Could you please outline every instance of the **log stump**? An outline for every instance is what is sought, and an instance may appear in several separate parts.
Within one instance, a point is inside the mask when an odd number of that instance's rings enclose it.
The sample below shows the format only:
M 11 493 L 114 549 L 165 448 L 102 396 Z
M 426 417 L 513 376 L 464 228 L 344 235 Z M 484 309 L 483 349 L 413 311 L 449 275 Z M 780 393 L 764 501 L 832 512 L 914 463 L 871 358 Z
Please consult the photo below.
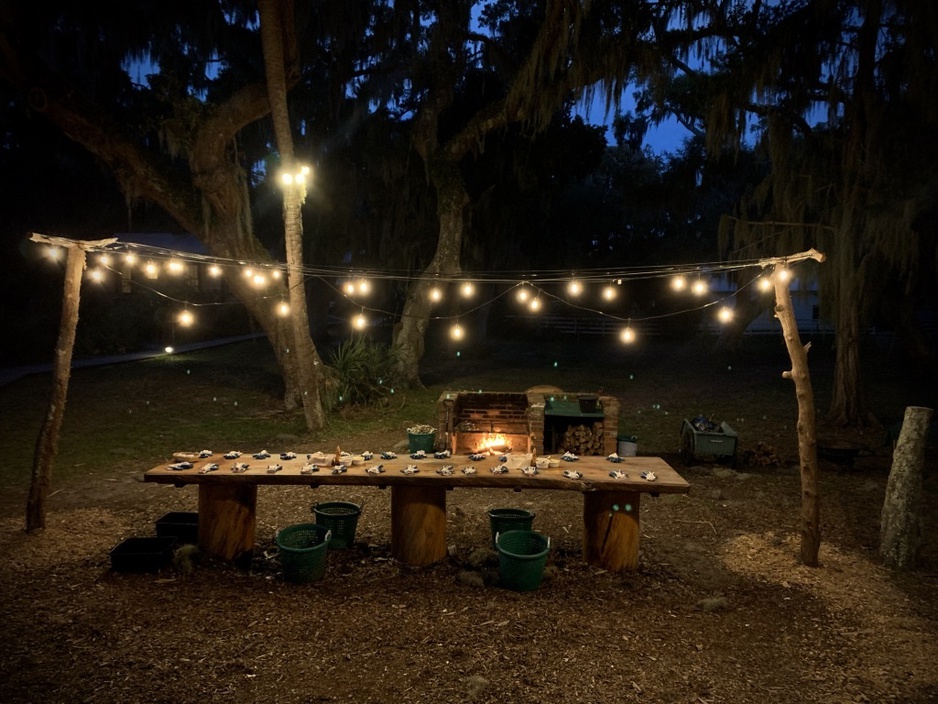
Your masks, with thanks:
M 391 544 L 393 557 L 405 564 L 413 566 L 424 566 L 443 559 L 446 555 L 446 487 L 393 486 L 391 490 Z
M 583 552 L 584 559 L 588 564 L 616 572 L 636 569 L 638 565 L 639 549 L 639 523 L 640 493 L 624 491 L 596 491 L 583 493 L 584 505 L 583 511 L 584 525 Z
M 205 553 L 227 561 L 233 561 L 240 566 L 247 567 L 252 560 L 255 540 L 257 485 L 248 483 L 234 484 L 223 484 L 201 483 L 199 487 L 198 514 L 198 547 Z

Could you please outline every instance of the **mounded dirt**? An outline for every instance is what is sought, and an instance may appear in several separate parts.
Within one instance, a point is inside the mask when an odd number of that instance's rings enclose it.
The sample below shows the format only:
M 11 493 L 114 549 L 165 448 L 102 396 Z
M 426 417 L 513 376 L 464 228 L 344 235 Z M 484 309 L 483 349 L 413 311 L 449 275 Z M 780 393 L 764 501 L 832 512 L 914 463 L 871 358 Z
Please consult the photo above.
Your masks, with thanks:
M 880 515 L 890 463 L 890 449 L 877 444 L 850 468 L 821 462 L 822 542 L 819 568 L 804 567 L 799 560 L 800 481 L 793 446 L 768 437 L 744 437 L 744 450 L 763 440 L 773 445 L 768 465 L 727 467 L 710 460 L 679 461 L 675 419 L 661 420 L 674 446 L 641 446 L 665 457 L 692 485 L 691 494 L 642 498 L 640 569 L 615 575 L 583 564 L 580 556 L 582 498 L 575 492 L 456 490 L 447 495 L 449 558 L 428 568 L 403 567 L 389 556 L 389 492 L 368 488 L 260 487 L 256 557 L 247 571 L 181 551 L 172 565 L 156 574 L 117 573 L 110 570 L 109 550 L 127 536 L 154 534 L 154 521 L 168 511 L 196 511 L 196 490 L 142 483 L 140 468 L 117 464 L 100 481 L 56 485 L 45 532 L 27 536 L 23 531 L 24 492 L 3 496 L 0 520 L 0 702 L 112 702 L 467 702 L 922 703 L 938 701 L 938 629 L 935 456 L 928 454 L 923 498 L 924 540 L 919 570 L 898 573 L 882 566 L 878 557 Z M 284 581 L 273 534 L 286 525 L 309 521 L 311 504 L 333 498 L 364 504 L 353 547 L 329 554 L 325 579 L 308 586 Z M 487 510 L 508 505 L 535 511 L 534 528 L 552 537 L 553 550 L 540 588 L 520 594 L 497 586 L 497 559 L 491 551 Z M 344 450 L 386 449 L 402 439 L 396 429 L 341 439 Z M 620 392 L 623 408 L 653 408 L 660 389 Z M 723 391 L 752 393 L 747 381 Z

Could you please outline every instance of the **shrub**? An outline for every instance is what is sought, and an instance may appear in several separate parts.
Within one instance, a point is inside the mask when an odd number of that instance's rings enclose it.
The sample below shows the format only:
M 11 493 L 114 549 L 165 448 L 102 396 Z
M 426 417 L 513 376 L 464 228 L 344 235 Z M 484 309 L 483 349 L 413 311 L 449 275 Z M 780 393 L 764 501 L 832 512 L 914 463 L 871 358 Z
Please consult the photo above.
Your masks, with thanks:
M 332 382 L 328 386 L 331 398 L 327 400 L 327 405 L 331 407 L 346 405 L 364 405 L 377 403 L 389 397 L 393 389 L 395 355 L 388 347 L 357 334 L 341 344 L 331 356 L 331 370 Z

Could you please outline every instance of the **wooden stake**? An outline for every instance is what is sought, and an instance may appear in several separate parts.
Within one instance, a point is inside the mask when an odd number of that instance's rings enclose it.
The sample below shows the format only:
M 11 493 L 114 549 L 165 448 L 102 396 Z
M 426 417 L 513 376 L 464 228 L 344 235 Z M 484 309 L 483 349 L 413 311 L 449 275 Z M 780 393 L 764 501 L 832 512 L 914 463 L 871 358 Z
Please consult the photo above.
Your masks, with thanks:
M 57 449 L 60 431 L 63 420 L 79 311 L 81 278 L 86 264 L 86 249 L 107 246 L 117 239 L 80 242 L 41 235 L 34 233 L 29 237 L 33 241 L 63 247 L 68 251 L 64 284 L 62 314 L 52 373 L 52 386 L 47 413 L 40 430 L 35 449 L 30 488 L 26 509 L 26 531 L 30 533 L 44 529 L 46 525 L 46 502 L 51 484 L 52 469 Z

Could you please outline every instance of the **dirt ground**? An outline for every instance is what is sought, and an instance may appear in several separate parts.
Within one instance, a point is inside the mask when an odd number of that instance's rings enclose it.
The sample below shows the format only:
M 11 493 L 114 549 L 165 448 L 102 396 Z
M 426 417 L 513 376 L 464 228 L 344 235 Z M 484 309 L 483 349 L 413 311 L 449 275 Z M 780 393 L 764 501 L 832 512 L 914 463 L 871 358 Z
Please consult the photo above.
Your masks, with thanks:
M 24 535 L 21 496 L 4 497 L 0 528 L 0 702 L 113 702 L 475 702 L 904 703 L 938 702 L 938 554 L 934 455 L 926 469 L 925 541 L 919 570 L 895 573 L 878 562 L 879 520 L 890 462 L 889 448 L 858 458 L 852 469 L 822 462 L 822 543 L 820 568 L 806 568 L 798 562 L 800 482 L 792 457 L 770 466 L 728 468 L 712 461 L 681 462 L 676 452 L 662 455 L 690 482 L 691 494 L 642 498 L 640 569 L 615 575 L 586 565 L 581 560 L 582 499 L 576 492 L 456 490 L 447 495 L 449 558 L 428 568 L 408 568 L 390 559 L 389 492 L 373 488 L 260 487 L 258 501 L 257 549 L 251 569 L 243 570 L 184 552 L 157 575 L 111 572 L 109 550 L 127 536 L 154 534 L 154 521 L 168 511 L 196 511 L 196 489 L 142 483 L 140 467 L 118 466 L 102 482 L 58 487 L 51 501 L 49 526 L 41 535 Z M 329 553 L 326 577 L 308 586 L 284 581 L 273 536 L 283 526 L 311 520 L 310 505 L 333 498 L 364 504 L 353 547 Z M 535 511 L 534 528 L 551 536 L 553 548 L 540 588 L 520 594 L 497 586 L 497 558 L 489 548 L 488 509 L 512 506 Z M 345 440 L 344 449 L 378 451 L 400 440 L 397 433 L 377 432 Z

